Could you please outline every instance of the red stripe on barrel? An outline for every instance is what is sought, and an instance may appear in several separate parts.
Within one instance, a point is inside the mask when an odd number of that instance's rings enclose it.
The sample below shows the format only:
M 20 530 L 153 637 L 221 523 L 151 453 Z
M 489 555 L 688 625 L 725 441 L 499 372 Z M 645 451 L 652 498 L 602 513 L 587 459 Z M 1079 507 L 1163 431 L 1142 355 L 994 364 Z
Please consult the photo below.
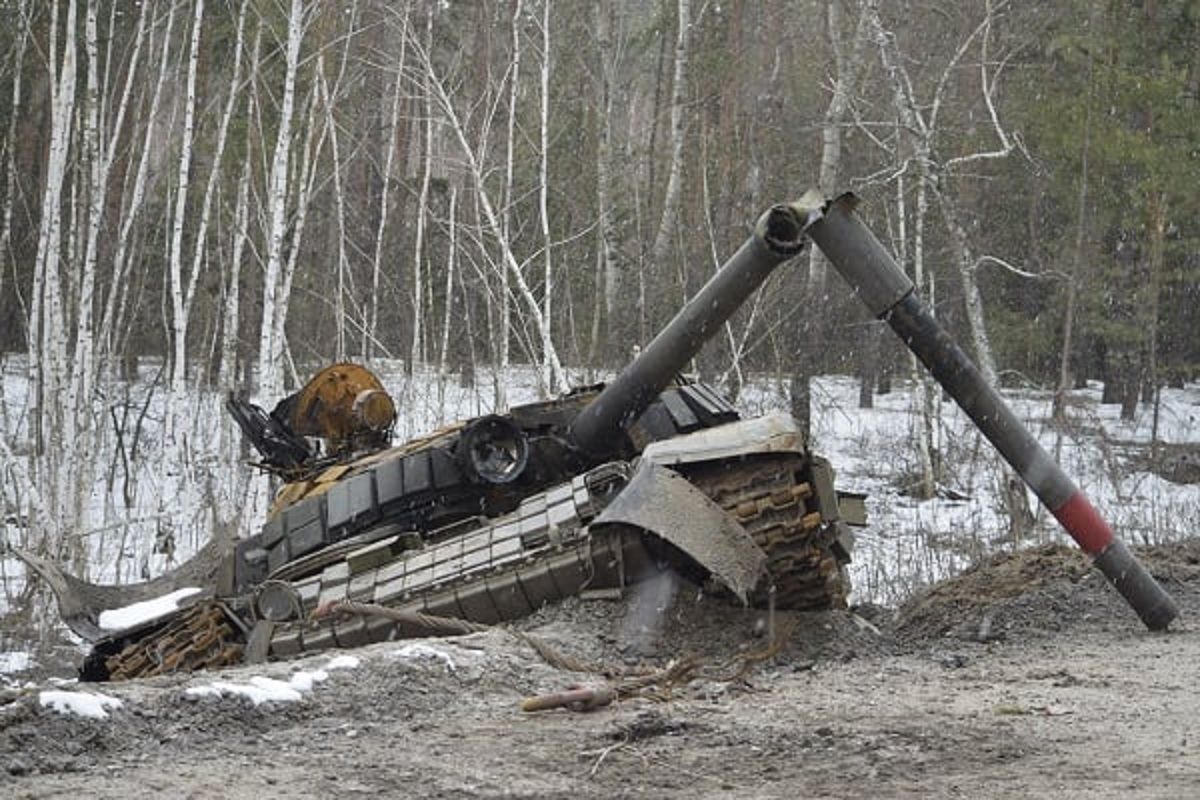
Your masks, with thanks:
M 1099 555 L 1115 538 L 1110 526 L 1101 516 L 1082 491 L 1076 491 L 1064 504 L 1052 512 L 1060 523 L 1071 535 L 1085 552 L 1094 556 Z

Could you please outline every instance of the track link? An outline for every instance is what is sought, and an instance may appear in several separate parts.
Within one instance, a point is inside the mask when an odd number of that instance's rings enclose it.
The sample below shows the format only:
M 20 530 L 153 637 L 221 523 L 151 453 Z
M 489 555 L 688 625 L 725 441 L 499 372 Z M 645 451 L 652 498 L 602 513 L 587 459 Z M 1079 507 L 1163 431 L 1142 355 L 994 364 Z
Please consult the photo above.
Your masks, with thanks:
M 190 608 L 153 635 L 128 644 L 119 652 L 107 658 L 105 662 L 111 681 L 145 677 L 174 672 L 216 668 L 241 662 L 244 648 L 241 634 L 231 623 L 227 614 L 219 603 L 206 603 Z
M 845 571 L 832 549 L 835 533 L 833 524 L 823 518 L 813 492 L 807 459 L 795 453 L 759 454 L 736 462 L 712 462 L 681 467 L 681 472 L 700 489 L 737 519 L 766 553 L 770 583 L 752 598 L 756 605 L 769 603 L 770 587 L 774 588 L 776 606 L 783 609 L 820 610 L 845 607 L 849 586 Z

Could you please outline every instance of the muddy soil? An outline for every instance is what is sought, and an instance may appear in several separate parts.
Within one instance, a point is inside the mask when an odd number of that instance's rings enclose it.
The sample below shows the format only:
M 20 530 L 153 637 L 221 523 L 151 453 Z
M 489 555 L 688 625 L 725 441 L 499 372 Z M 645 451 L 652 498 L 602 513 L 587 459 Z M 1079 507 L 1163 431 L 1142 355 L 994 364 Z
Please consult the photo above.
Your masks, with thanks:
M 281 678 L 328 664 L 333 653 L 259 667 L 93 687 L 124 702 L 103 721 L 65 715 L 40 707 L 36 688 L 0 698 L 0 797 L 296 797 L 668 797 L 1195 797 L 1200 791 L 1200 635 L 1200 543 L 1184 543 L 1141 553 L 1184 610 L 1170 634 L 1150 634 L 1076 552 L 1052 547 L 999 556 L 925 593 L 898 611 L 870 608 L 823 614 L 765 614 L 723 605 L 686 583 L 663 579 L 624 601 L 575 601 L 544 610 L 521 625 L 565 654 L 619 671 L 690 657 L 696 664 L 695 679 L 588 713 L 559 710 L 527 715 L 518 709 L 523 696 L 604 680 L 551 667 L 523 639 L 504 629 L 450 639 L 380 644 L 354 651 L 361 665 L 332 672 L 299 702 L 253 704 L 241 697 L 194 697 L 185 690 L 217 681 L 244 682 L 254 675 Z

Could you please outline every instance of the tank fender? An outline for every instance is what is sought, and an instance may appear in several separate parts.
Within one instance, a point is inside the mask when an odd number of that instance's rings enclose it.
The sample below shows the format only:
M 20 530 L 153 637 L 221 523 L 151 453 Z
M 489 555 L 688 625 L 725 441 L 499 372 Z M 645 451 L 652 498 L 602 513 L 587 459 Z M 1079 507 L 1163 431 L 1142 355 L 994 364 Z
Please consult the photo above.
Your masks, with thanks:
M 183 588 L 197 588 L 201 592 L 187 599 L 187 605 L 214 595 L 221 571 L 232 551 L 229 545 L 214 539 L 199 550 L 195 556 L 174 569 L 150 581 L 121 585 L 101 585 L 88 582 L 69 574 L 58 564 L 19 548 L 12 551 L 50 587 L 55 596 L 62 619 L 72 632 L 89 642 L 96 641 L 114 632 L 100 627 L 99 618 L 102 612 L 161 597 Z
M 766 555 L 740 523 L 677 472 L 643 459 L 627 485 L 591 524 L 591 528 L 598 531 L 607 525 L 627 525 L 657 536 L 680 550 L 700 565 L 744 603 L 766 572 Z

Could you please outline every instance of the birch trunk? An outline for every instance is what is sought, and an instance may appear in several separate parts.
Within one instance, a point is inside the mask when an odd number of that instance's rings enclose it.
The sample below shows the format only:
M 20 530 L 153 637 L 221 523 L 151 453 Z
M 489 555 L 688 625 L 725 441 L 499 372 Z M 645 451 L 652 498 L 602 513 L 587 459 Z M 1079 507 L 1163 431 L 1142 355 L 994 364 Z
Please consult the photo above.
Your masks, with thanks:
M 96 26 L 97 0 L 90 0 L 86 27 L 88 58 L 88 84 L 85 138 L 90 168 L 89 214 L 76 329 L 74 394 L 67 407 L 76 408 L 80 398 L 91 398 L 95 378 L 94 355 L 96 347 L 94 327 L 95 287 L 100 232 L 105 209 L 110 173 L 130 99 L 145 38 L 148 4 L 142 4 L 130 60 L 115 119 L 105 144 L 102 138 L 104 134 L 104 119 L 97 62 L 97 33 Z M 111 58 L 113 48 L 110 43 L 106 58 Z M 108 335 L 102 329 L 100 337 Z
M 827 198 L 838 190 L 838 179 L 841 166 L 841 131 L 847 112 L 851 95 L 856 91 L 862 65 L 865 60 L 865 51 L 869 30 L 869 10 L 878 0 L 860 0 L 861 8 L 851 43 L 851 52 L 847 56 L 842 39 L 842 0 L 827 0 L 827 20 L 829 40 L 834 56 L 836 75 L 832 95 L 822 127 L 822 152 L 817 186 Z M 809 295 L 817 300 L 816 308 L 823 308 L 827 289 L 828 262 L 820 248 L 812 247 L 809 252 Z
M 527 309 L 535 327 L 540 331 L 543 327 L 541 305 L 525 279 L 522 269 L 502 228 L 501 221 L 484 180 L 484 170 L 480 158 L 467 139 L 466 130 L 445 87 L 439 78 L 427 50 L 421 52 L 422 68 L 429 79 L 425 82 L 426 88 L 432 91 L 438 108 L 454 135 L 463 157 L 466 170 L 484 214 L 488 229 L 500 248 L 504 266 L 516 287 L 517 294 Z M 546 343 L 547 349 L 544 355 L 549 362 L 554 383 L 561 387 L 568 387 L 569 383 L 552 340 Z
M 246 13 L 250 0 L 243 0 L 239 10 L 234 43 L 234 61 L 230 83 L 229 92 L 219 125 L 217 139 L 212 158 L 212 162 L 205 189 L 196 236 L 192 266 L 183 306 L 185 330 L 195 295 L 198 279 L 203 267 L 207 250 L 207 233 L 211 217 L 212 202 L 222 175 L 221 166 L 226 145 L 229 125 L 240 99 L 242 78 L 241 73 Z M 235 240 L 235 251 L 244 241 L 244 237 Z M 241 201 L 242 186 L 239 181 L 239 204 Z M 238 227 L 244 229 L 244 219 Z M 236 334 L 236 309 L 234 330 Z M 224 370 L 224 360 L 220 369 Z
M 678 224 L 679 209 L 682 191 L 682 171 L 686 121 L 684 115 L 687 96 L 688 66 L 690 55 L 690 0 L 678 0 L 678 28 L 676 42 L 671 107 L 671 154 L 667 181 L 660 220 L 651 251 L 653 265 L 664 264 L 670 251 L 672 237 Z
M 448 212 L 449 241 L 447 259 L 445 287 L 445 298 L 438 359 L 439 423 L 444 422 L 446 373 L 453 305 L 453 294 L 456 266 L 457 250 L 456 187 L 452 184 L 449 191 Z
M 334 190 L 335 214 L 338 235 L 337 249 L 338 255 L 336 287 L 334 301 L 335 329 L 335 361 L 340 362 L 346 359 L 346 338 L 345 325 L 346 315 L 345 298 L 348 267 L 346 250 L 345 207 L 341 176 L 340 153 L 336 122 L 333 115 L 334 98 L 331 94 L 326 80 L 324 59 L 322 55 L 318 55 L 316 68 L 325 115 L 325 124 L 330 139 Z
M 400 110 L 408 34 L 410 5 L 405 1 L 401 25 L 401 34 L 398 54 L 396 60 L 396 79 L 393 91 L 383 179 L 381 183 L 379 223 L 376 232 L 372 266 L 372 283 L 370 319 L 368 329 L 364 333 L 363 351 L 364 358 L 369 358 L 378 344 L 378 314 L 383 252 L 389 212 L 390 183 L 394 166 L 394 158 L 397 147 L 396 139 L 399 129 Z
M 169 4 L 157 76 L 149 109 L 143 123 L 145 134 L 129 203 L 121 223 L 113 259 L 112 278 L 99 331 L 102 338 L 98 345 L 98 356 L 106 362 L 113 353 L 121 325 L 119 324 L 128 290 L 127 271 L 131 261 L 132 235 L 135 221 L 138 219 L 145 196 L 156 120 L 160 106 L 166 76 L 175 8 L 175 4 Z M 114 145 L 119 137 L 114 133 L 112 139 Z
M 263 293 L 263 310 L 259 341 L 258 368 L 258 389 L 264 397 L 276 397 L 281 394 L 283 345 L 278 331 L 282 328 L 278 318 L 286 313 L 286 297 L 280 294 L 281 273 L 283 268 L 283 250 L 287 218 L 289 161 L 299 55 L 304 34 L 304 0 L 292 0 L 289 15 L 285 73 L 280 115 L 271 167 L 268 199 L 269 231 Z
M 29 365 L 34 407 L 31 415 L 36 427 L 38 479 L 51 487 L 50 517 L 43 521 L 48 539 L 44 544 L 61 553 L 64 546 L 63 532 L 74 527 L 71 503 L 70 471 L 63 455 L 72 442 L 67 437 L 71 432 L 73 414 L 57 401 L 68 379 L 61 267 L 63 189 L 66 178 L 75 105 L 76 65 L 75 37 L 77 10 L 76 2 L 72 0 L 67 5 L 60 64 L 58 45 L 58 5 L 52 7 L 49 45 L 51 130 L 42 203 L 29 326 Z
M 988 384 L 995 386 L 998 382 L 998 373 L 985 319 L 983 303 L 977 280 L 977 262 L 972 252 L 966 232 L 958 218 L 958 212 L 939 190 L 937 196 L 941 213 L 957 255 L 957 261 L 964 294 L 964 306 L 972 342 L 980 370 Z
M 29 35 L 28 16 L 28 0 L 19 0 L 17 15 L 23 22 L 17 35 L 17 40 L 13 54 L 14 63 L 12 82 L 11 105 L 6 137 L 5 182 L 6 192 L 0 217 L 0 257 L 6 254 L 10 262 L 16 257 L 11 249 L 11 226 L 17 179 L 15 150 L 17 143 L 16 138 L 17 122 L 21 115 L 22 103 L 22 83 L 23 67 Z M 8 270 L 0 263 L 0 291 L 2 291 L 4 275 Z
M 168 414 L 168 435 L 174 435 L 175 419 L 186 393 L 186 345 L 190 300 L 184 296 L 187 292 L 183 270 L 183 232 L 190 179 L 195 116 L 197 70 L 205 0 L 195 0 L 194 4 L 187 75 L 183 130 L 178 169 L 169 262 L 169 272 L 171 295 L 173 352 L 170 403 Z
M 433 140 L 434 123 L 433 116 L 433 92 L 425 86 L 425 126 L 423 139 L 424 151 L 421 186 L 419 191 L 412 270 L 413 287 L 412 292 L 413 301 L 412 332 L 409 367 L 410 374 L 415 374 L 417 365 L 425 361 L 423 342 L 423 296 L 424 292 L 423 273 L 424 243 L 430 185 L 432 176 Z M 433 11 L 431 6 L 427 15 L 424 47 L 426 54 L 430 52 L 432 45 Z M 432 81 L 432 75 L 426 74 L 426 83 Z
M 308 109 L 303 127 L 305 134 L 298 171 L 292 182 L 297 188 L 296 206 L 294 210 L 294 221 L 288 246 L 288 258 L 282 266 L 275 313 L 273 338 L 279 350 L 281 381 L 283 356 L 286 352 L 286 323 L 292 295 L 292 287 L 297 268 L 302 242 L 317 176 L 316 166 L 328 131 L 317 120 L 317 91 L 315 85 L 306 104 Z M 295 367 L 288 356 L 294 382 L 298 382 Z M 313 141 L 314 135 L 319 130 L 321 135 L 314 145 Z
M 613 51 L 613 3 L 601 2 L 596 5 L 596 38 L 599 57 L 598 76 L 597 150 L 596 154 L 598 229 L 598 264 L 597 287 L 591 344 L 589 348 L 589 361 L 594 361 L 601 330 L 601 307 L 605 323 L 603 327 L 611 334 L 617 309 L 620 286 L 611 194 L 612 168 L 612 119 L 613 109 L 612 90 L 616 66 Z
M 552 395 L 557 388 L 547 355 L 553 348 L 551 336 L 553 287 L 552 252 L 548 206 L 549 115 L 550 43 L 550 33 L 549 29 L 551 0 L 543 0 L 540 123 L 539 194 L 539 208 L 543 246 L 543 283 L 544 287 L 542 316 L 540 329 L 543 359 L 541 385 L 544 397 Z
M 515 0 L 511 20 L 511 58 L 509 82 L 504 191 L 503 198 L 501 234 L 506 242 L 511 233 L 511 220 L 514 190 L 514 151 L 521 57 L 520 20 L 522 12 L 522 0 Z M 511 333 L 511 305 L 508 271 L 501 268 L 499 297 L 500 309 L 500 323 L 497 344 L 496 373 L 493 378 L 494 396 L 494 408 L 498 413 L 507 410 L 508 402 L 505 382 L 510 360 L 509 344 Z
M 238 379 L 236 367 L 240 309 L 240 273 L 242 256 L 248 233 L 248 193 L 251 171 L 248 159 L 244 164 L 238 185 L 233 236 L 233 242 L 222 317 L 222 333 L 218 384 L 223 390 L 232 387 Z

